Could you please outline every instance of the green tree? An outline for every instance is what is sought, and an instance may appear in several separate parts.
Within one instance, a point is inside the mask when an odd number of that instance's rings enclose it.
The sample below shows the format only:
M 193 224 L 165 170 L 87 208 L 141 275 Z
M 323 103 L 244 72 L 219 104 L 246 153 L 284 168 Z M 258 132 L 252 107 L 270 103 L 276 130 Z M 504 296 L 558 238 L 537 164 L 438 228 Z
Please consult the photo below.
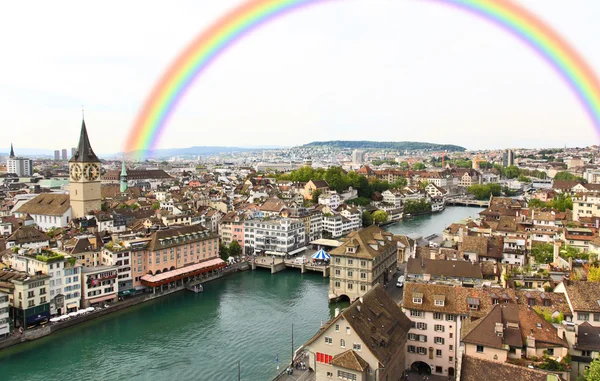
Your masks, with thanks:
M 314 204 L 318 204 L 318 201 L 319 197 L 322 193 L 322 191 L 320 190 L 315 190 L 317 191 L 313 191 L 312 196 L 312 200 Z
M 530 182 L 530 181 L 529 177 L 526 176 L 522 174 L 520 174 L 517 179 L 518 181 L 523 182 Z
M 589 257 L 589 253 L 584 252 L 577 248 L 572 246 L 566 245 L 566 246 L 560 249 L 560 256 L 563 258 L 568 260 L 569 258 L 578 259 L 586 259 L 586 261 Z
M 155 210 L 156 210 L 160 209 L 160 202 L 158 201 L 154 201 L 152 204 L 152 209 Z
M 164 166 L 168 165 L 168 162 L 166 161 L 162 161 L 160 164 Z
M 587 277 L 588 281 L 593 282 L 600 282 L 600 267 L 596 266 L 590 266 L 588 269 L 588 275 Z
M 400 168 L 400 169 L 405 170 L 406 170 L 410 167 L 408 162 L 407 161 L 403 161 L 398 164 Z
M 242 249 L 238 242 L 234 240 L 233 239 L 228 248 L 228 252 L 229 256 L 237 257 L 241 255 L 242 253 Z
M 485 200 L 489 199 L 491 195 L 498 196 L 502 194 L 502 187 L 498 184 L 494 183 L 492 184 L 487 184 L 483 185 L 479 184 L 475 184 L 467 188 L 467 191 L 473 195 L 476 199 L 481 200 Z
M 219 255 L 222 260 L 227 261 L 229 254 L 228 247 L 220 241 L 219 244 Z
M 505 175 L 508 179 L 516 178 L 519 176 L 520 172 L 519 168 L 513 165 L 514 166 L 509 166 L 505 168 L 504 176 Z
M 418 200 L 408 200 L 404 203 L 403 208 L 403 212 L 406 214 L 425 213 L 431 211 L 431 204 L 424 199 Z
M 427 167 L 421 162 L 417 162 L 413 164 L 412 167 L 413 170 L 423 170 Z
M 531 208 L 544 208 L 548 206 L 546 203 L 538 199 L 534 198 L 528 201 L 528 207 Z
M 364 211 L 362 214 L 362 219 L 363 227 L 367 227 L 372 225 L 373 223 L 373 218 L 370 212 Z
M 351 199 L 346 201 L 347 204 L 351 204 L 355 205 L 364 206 L 369 205 L 371 201 L 369 198 L 362 197 L 358 197 L 358 198 Z
M 404 177 L 398 177 L 400 178 L 391 184 L 390 185 L 390 189 L 399 188 L 401 189 L 402 188 L 406 187 L 408 183 L 406 178 Z
M 597 357 L 590 363 L 589 368 L 585 371 L 585 375 L 586 381 L 596 381 L 600 380 L 600 358 Z
M 556 175 L 554 176 L 554 180 L 577 180 L 578 178 L 578 177 L 572 174 L 567 171 L 563 171 L 556 173 Z
M 378 210 L 374 212 L 372 216 L 373 221 L 377 224 L 380 224 L 386 222 L 388 218 L 388 213 L 382 210 Z
M 549 206 L 559 211 L 563 212 L 567 210 L 572 210 L 573 208 L 573 203 L 570 195 L 560 194 L 558 194 L 555 198 L 548 203 Z
M 550 264 L 553 260 L 553 251 L 554 249 L 553 244 L 545 243 L 537 243 L 532 245 L 531 253 L 535 259 L 536 263 L 541 264 Z

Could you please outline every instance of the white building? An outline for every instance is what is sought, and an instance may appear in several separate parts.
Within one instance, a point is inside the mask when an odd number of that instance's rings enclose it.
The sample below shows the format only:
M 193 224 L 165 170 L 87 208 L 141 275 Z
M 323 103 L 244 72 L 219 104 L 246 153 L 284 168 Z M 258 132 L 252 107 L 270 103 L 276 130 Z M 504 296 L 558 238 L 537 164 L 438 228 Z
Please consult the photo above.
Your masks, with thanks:
M 102 266 L 113 266 L 117 268 L 117 284 L 119 295 L 125 295 L 134 292 L 133 287 L 133 281 L 131 265 L 132 260 L 131 255 L 131 251 L 127 248 L 121 246 L 113 242 L 104 246 L 103 250 L 101 252 L 101 257 L 100 261 Z
M 383 201 L 388 204 L 393 205 L 394 208 L 398 208 L 402 207 L 402 202 L 404 198 L 404 195 L 401 191 L 397 190 L 387 190 L 382 193 Z
M 352 162 L 355 164 L 363 164 L 365 160 L 365 152 L 361 150 L 354 150 L 352 153 Z
M 109 302 L 113 302 L 117 300 L 118 287 L 115 285 L 117 277 L 117 266 L 109 266 L 87 267 L 82 267 L 82 274 L 83 278 L 82 283 L 82 301 L 83 307 L 88 307 L 93 305 L 97 305 Z
M 62 228 L 67 226 L 72 217 L 72 210 L 68 194 L 40 194 L 19 207 L 14 213 L 17 218 L 22 218 L 29 214 L 34 221 L 41 230 L 47 231 L 53 228 Z
M 318 203 L 322 205 L 328 206 L 330 209 L 335 210 L 339 207 L 342 201 L 340 196 L 334 191 L 329 193 L 323 194 L 321 194 L 318 199 Z
M 578 193 L 573 198 L 573 217 L 574 221 L 579 221 L 580 217 L 600 217 L 600 193 Z
M 10 331 L 9 306 L 9 298 L 7 293 L 0 292 L 0 337 L 4 337 L 8 335 Z
M 7 161 L 7 173 L 13 173 L 20 177 L 25 177 L 33 175 L 33 167 L 32 160 L 27 158 L 19 157 L 15 156 L 12 144 L 11 143 L 11 148 L 10 155 Z
M 269 255 L 284 255 L 288 254 L 293 255 L 301 251 L 305 248 L 306 242 L 305 226 L 303 220 L 286 218 L 277 220 L 269 220 L 249 219 L 244 222 L 244 246 L 246 254 L 250 254 L 264 252 Z

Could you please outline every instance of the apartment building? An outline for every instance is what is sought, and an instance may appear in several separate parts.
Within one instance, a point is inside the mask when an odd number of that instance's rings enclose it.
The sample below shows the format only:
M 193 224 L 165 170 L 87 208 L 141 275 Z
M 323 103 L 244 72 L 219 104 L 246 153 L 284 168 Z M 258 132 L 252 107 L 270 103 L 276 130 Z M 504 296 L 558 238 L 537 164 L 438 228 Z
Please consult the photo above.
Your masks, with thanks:
M 309 355 L 307 364 L 315 370 L 315 381 L 345 380 L 362 381 L 402 381 L 405 368 L 405 348 L 410 322 L 381 286 L 376 284 L 374 287 L 327 323 L 316 335 L 299 349 Z
M 595 193 L 579 193 L 573 196 L 573 221 L 579 221 L 581 217 L 600 217 L 600 193 L 593 192 Z
M 25 272 L 18 271 L 12 270 L 0 270 L 0 291 L 8 295 L 10 310 L 10 314 L 14 328 L 22 327 L 24 329 L 32 328 L 40 324 L 47 323 L 50 317 L 50 305 L 48 297 L 49 281 L 49 276 L 44 274 L 36 275 L 31 275 Z
M 9 313 L 10 309 L 9 302 L 9 298 L 7 293 L 0 291 L 0 337 L 6 337 L 10 332 L 10 320 Z
M 132 259 L 132 254 L 135 255 L 130 248 L 125 247 L 115 242 L 110 242 L 104 246 L 101 252 L 100 261 L 100 266 L 113 266 L 117 268 L 117 288 L 119 296 L 131 294 L 135 292 L 133 284 Z
M 322 205 L 328 206 L 331 210 L 335 210 L 341 205 L 342 201 L 341 197 L 334 191 L 331 192 L 322 194 L 318 197 L 318 203 Z
M 597 283 L 593 282 L 581 281 L 565 280 L 555 287 L 554 292 L 564 294 L 566 298 L 573 316 L 572 322 L 578 325 L 587 323 L 594 327 L 600 327 L 600 288 Z
M 244 226 L 244 246 L 246 254 L 251 254 L 263 252 L 269 255 L 293 255 L 303 250 L 306 245 L 306 241 L 305 226 L 302 220 L 287 218 L 276 220 L 268 220 L 250 219 L 245 221 Z
M 82 307 L 86 308 L 91 306 L 98 305 L 102 303 L 113 302 L 117 301 L 118 288 L 116 284 L 117 280 L 117 266 L 98 266 L 96 267 L 83 267 L 82 272 L 83 281 L 82 286 Z
M 345 296 L 351 301 L 365 294 L 377 284 L 383 285 L 388 282 L 397 268 L 397 255 L 398 241 L 393 239 L 393 234 L 386 232 L 378 226 L 374 225 L 348 234 L 346 241 L 340 246 L 330 251 L 331 259 L 329 296 L 330 300 Z

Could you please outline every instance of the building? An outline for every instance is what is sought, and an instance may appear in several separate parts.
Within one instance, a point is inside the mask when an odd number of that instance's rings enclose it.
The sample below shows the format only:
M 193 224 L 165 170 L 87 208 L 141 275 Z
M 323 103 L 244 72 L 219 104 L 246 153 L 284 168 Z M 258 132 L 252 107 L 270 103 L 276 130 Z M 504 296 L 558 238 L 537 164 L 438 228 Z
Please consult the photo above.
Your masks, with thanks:
M 84 308 L 101 305 L 100 303 L 117 302 L 118 287 L 116 286 L 118 270 L 116 266 L 98 266 L 96 267 L 82 267 L 82 295 L 81 299 L 82 307 Z
M 7 161 L 7 173 L 15 174 L 19 177 L 25 177 L 33 175 L 33 163 L 31 159 L 20 157 L 16 157 L 14 151 L 12 143 L 9 157 Z
M 40 231 L 34 226 L 21 226 L 12 234 L 6 239 L 6 247 L 10 249 L 17 248 L 33 249 L 37 249 L 49 246 L 50 238 L 44 233 Z
M 0 291 L 8 294 L 12 320 L 14 328 L 23 327 L 23 329 L 32 328 L 40 324 L 47 323 L 50 316 L 50 304 L 48 299 L 49 279 L 49 275 L 31 275 L 27 273 L 13 270 L 0 270 Z
M 67 151 L 67 149 L 62 149 L 62 160 L 68 160 Z
M 280 255 L 280 256 L 296 254 L 305 249 L 306 243 L 305 225 L 302 220 L 287 218 L 276 220 L 267 220 L 249 219 L 244 222 L 244 242 L 245 254 L 249 255 L 253 254 L 264 253 L 268 255 Z
M 348 234 L 347 239 L 342 245 L 328 252 L 331 256 L 329 298 L 331 300 L 346 297 L 352 301 L 366 293 L 378 284 L 384 285 L 391 279 L 391 275 L 397 270 L 397 241 L 393 239 L 393 234 L 386 232 L 378 226 L 374 225 Z
M 71 195 L 50 193 L 44 193 L 35 197 L 24 204 L 14 211 L 16 218 L 22 218 L 31 217 L 40 230 L 47 231 L 54 228 L 67 227 L 72 218 L 72 209 L 71 204 L 72 200 Z
M 406 281 L 433 282 L 473 287 L 475 285 L 481 285 L 484 281 L 480 264 L 467 261 L 447 260 L 424 258 L 408 258 L 406 272 Z
M 504 167 L 513 166 L 514 164 L 514 152 L 510 149 L 508 149 L 504 151 L 502 156 L 503 164 Z
M 334 191 L 332 192 L 321 194 L 318 198 L 318 203 L 322 205 L 328 206 L 331 210 L 335 210 L 341 205 L 342 201 L 340 197 L 337 193 L 337 192 Z
M 6 337 L 10 332 L 10 321 L 9 312 L 10 310 L 8 293 L 7 295 L 5 292 L 0 291 L 0 337 Z
M 573 196 L 573 221 L 580 221 L 580 217 L 600 217 L 600 193 L 593 192 L 595 193 L 579 193 Z
M 405 347 L 407 340 L 407 333 L 410 327 L 410 320 L 404 316 L 399 308 L 380 285 L 375 286 L 327 323 L 318 333 L 298 350 L 308 354 L 309 359 L 306 364 L 314 369 L 316 381 L 337 380 L 341 379 L 359 381 L 383 380 L 400 381 L 405 370 Z
M 54 159 L 55 161 L 59 161 L 60 159 L 60 152 L 59 150 L 55 150 L 54 153 Z
M 573 322 L 579 325 L 586 322 L 594 327 L 600 327 L 600 286 L 596 282 L 579 281 L 565 280 L 555 287 L 554 292 L 559 293 L 563 293 L 566 297 L 573 316 Z
M 111 242 L 103 247 L 100 258 L 100 264 L 103 266 L 117 267 L 117 288 L 119 296 L 132 294 L 135 292 L 133 284 L 132 267 L 132 253 L 130 248 L 126 248 L 115 242 Z
M 354 150 L 352 153 L 352 163 L 355 164 L 363 164 L 365 161 L 365 152 L 361 150 Z
M 553 381 L 564 380 L 557 374 L 533 368 L 495 361 L 491 361 L 464 355 L 461 358 L 461 368 L 460 381 L 478 381 L 490 379 L 491 374 L 494 380 L 533 381 Z
M 50 315 L 61 315 L 79 310 L 80 306 L 81 292 L 81 266 L 75 260 L 71 261 L 70 256 L 44 249 L 38 252 L 31 251 L 26 253 L 13 255 L 11 262 L 13 268 L 31 275 L 35 275 L 44 274 L 49 276 L 49 291 Z
M 70 204 L 72 208 L 72 218 L 81 218 L 87 215 L 90 211 L 101 210 L 101 165 L 100 161 L 94 152 L 89 141 L 85 121 L 82 121 L 79 143 L 75 154 L 69 161 L 69 167 L 70 179 L 69 190 Z
M 314 191 L 315 192 L 320 192 L 321 194 L 326 193 L 329 191 L 329 186 L 326 180 L 311 180 L 306 183 L 304 190 L 304 199 L 308 200 L 312 199 Z

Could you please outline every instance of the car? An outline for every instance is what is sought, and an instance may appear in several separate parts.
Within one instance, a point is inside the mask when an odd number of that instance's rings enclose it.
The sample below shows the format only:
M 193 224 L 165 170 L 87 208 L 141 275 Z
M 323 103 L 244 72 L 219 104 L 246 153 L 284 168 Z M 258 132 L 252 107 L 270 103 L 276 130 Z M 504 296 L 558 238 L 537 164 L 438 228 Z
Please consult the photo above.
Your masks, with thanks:
M 403 287 L 405 279 L 404 275 L 402 275 L 398 278 L 396 286 L 400 288 Z

